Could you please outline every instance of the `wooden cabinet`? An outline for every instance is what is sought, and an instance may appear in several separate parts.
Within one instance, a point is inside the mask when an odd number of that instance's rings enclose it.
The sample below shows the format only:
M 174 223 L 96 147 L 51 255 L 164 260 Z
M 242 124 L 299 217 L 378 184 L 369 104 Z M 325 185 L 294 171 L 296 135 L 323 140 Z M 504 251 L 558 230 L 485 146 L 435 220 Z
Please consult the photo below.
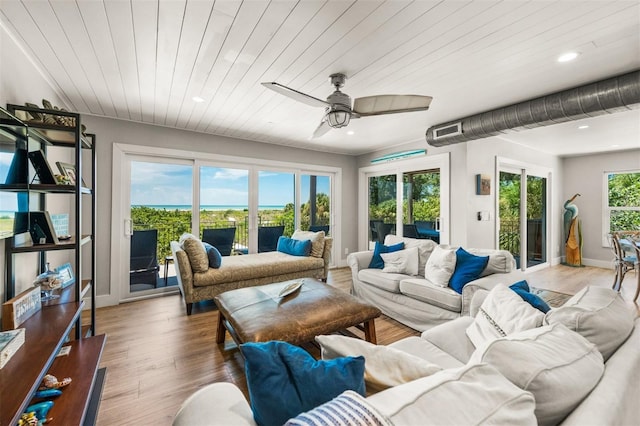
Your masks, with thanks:
M 17 201 L 13 229 L 5 230 L 5 301 L 16 295 L 16 275 L 24 266 L 36 253 L 40 271 L 44 271 L 48 254 L 58 251 L 67 252 L 73 265 L 75 283 L 56 292 L 61 297 L 42 303 L 42 309 L 18 326 L 25 329 L 25 343 L 0 372 L 0 426 L 16 424 L 21 414 L 32 401 L 32 397 L 45 374 L 50 373 L 61 379 L 69 376 L 73 380 L 60 397 L 52 399 L 54 405 L 48 415 L 58 424 L 93 424 L 95 420 L 105 371 L 98 368 L 105 341 L 105 335 L 95 336 L 95 246 L 96 212 L 95 135 L 83 133 L 80 114 L 56 110 L 49 110 L 9 104 L 6 111 L 0 108 L 0 142 L 5 153 L 13 137 L 14 150 L 7 178 L 0 186 L 0 191 L 16 195 Z M 47 203 L 63 197 L 62 205 L 68 205 L 70 240 L 34 244 L 26 228 L 33 228 L 34 211 L 47 211 Z M 62 150 L 70 160 L 64 163 L 74 180 L 63 184 L 47 181 L 40 181 L 42 173 L 37 173 L 29 154 L 41 150 L 47 163 L 48 150 L 53 148 Z M 62 346 L 72 346 L 69 355 L 55 357 Z M 84 300 L 90 301 L 90 308 L 83 316 Z M 51 167 L 53 173 L 61 173 Z

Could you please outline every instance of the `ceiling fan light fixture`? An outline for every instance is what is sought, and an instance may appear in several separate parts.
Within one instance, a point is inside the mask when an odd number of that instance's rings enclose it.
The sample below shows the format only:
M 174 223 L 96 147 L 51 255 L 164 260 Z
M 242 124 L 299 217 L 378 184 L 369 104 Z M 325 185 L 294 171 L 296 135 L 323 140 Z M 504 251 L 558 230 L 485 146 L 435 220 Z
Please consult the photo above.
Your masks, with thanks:
M 351 112 L 338 109 L 332 109 L 327 113 L 326 118 L 328 123 L 330 127 L 335 128 L 339 128 L 347 126 L 350 122 Z

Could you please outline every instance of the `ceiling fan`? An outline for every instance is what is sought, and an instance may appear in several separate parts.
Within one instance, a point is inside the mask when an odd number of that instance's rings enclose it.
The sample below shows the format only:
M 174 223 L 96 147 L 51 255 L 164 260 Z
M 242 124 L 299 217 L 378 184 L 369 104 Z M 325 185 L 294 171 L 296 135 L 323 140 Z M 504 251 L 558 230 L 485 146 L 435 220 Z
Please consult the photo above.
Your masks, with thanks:
M 332 128 L 339 128 L 347 126 L 351 119 L 370 116 L 427 110 L 433 97 L 418 95 L 381 95 L 356 98 L 351 107 L 351 98 L 339 89 L 344 86 L 346 77 L 343 73 L 330 74 L 330 82 L 336 89 L 325 101 L 275 82 L 263 82 L 262 85 L 274 91 L 311 106 L 325 107 L 325 113 L 319 125 L 314 132 L 312 137 L 316 138 L 322 136 Z

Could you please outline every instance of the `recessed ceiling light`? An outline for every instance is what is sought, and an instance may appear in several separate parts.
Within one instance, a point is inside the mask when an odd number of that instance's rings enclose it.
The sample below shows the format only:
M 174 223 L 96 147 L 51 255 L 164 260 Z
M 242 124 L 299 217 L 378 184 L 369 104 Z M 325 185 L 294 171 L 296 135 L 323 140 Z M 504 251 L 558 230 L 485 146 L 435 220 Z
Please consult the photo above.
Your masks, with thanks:
M 610 146 L 613 148 L 620 147 L 620 145 L 618 144 L 614 144 Z
M 195 102 L 199 103 L 204 102 L 204 99 L 203 98 L 198 96 L 195 96 L 191 99 Z
M 356 132 L 349 130 L 351 131 L 347 131 L 347 135 L 352 135 Z
M 558 62 L 567 62 L 571 61 L 575 59 L 579 56 L 579 53 L 577 52 L 568 52 L 559 56 L 557 59 Z
M 579 129 L 581 130 L 586 129 L 590 127 L 587 125 L 582 125 L 578 126 L 578 130 Z

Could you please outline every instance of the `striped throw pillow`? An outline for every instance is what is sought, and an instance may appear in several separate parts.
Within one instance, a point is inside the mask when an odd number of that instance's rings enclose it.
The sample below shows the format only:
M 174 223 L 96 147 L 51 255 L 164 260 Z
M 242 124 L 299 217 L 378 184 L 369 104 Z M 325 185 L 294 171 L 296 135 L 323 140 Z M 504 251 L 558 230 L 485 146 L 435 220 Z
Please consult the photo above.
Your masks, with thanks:
M 288 420 L 285 426 L 326 426 L 330 425 L 351 426 L 390 426 L 393 424 L 377 411 L 364 397 L 353 391 L 348 390 L 344 392 L 337 397 L 328 402 L 317 407 L 310 411 L 302 413 L 296 417 Z

